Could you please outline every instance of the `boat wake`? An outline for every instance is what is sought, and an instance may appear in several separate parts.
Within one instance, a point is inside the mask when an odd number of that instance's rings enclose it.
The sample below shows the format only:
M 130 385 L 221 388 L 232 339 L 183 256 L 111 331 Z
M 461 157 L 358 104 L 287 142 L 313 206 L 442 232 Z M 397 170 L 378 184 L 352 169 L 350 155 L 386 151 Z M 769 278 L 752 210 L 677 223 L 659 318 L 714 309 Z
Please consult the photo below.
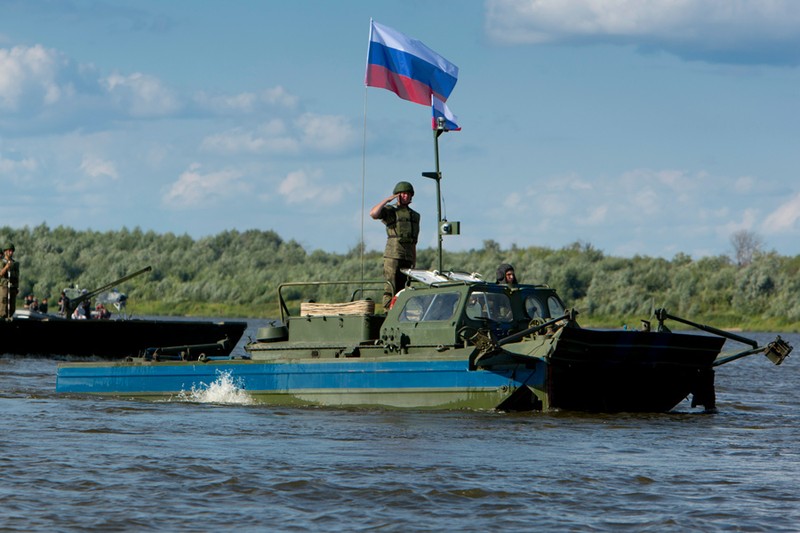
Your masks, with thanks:
M 193 385 L 189 391 L 181 390 L 177 396 L 177 400 L 182 401 L 202 403 L 227 404 L 250 405 L 254 403 L 253 398 L 241 386 L 241 380 L 233 377 L 230 371 L 218 371 L 216 380 L 210 384 L 202 383 L 198 385 Z

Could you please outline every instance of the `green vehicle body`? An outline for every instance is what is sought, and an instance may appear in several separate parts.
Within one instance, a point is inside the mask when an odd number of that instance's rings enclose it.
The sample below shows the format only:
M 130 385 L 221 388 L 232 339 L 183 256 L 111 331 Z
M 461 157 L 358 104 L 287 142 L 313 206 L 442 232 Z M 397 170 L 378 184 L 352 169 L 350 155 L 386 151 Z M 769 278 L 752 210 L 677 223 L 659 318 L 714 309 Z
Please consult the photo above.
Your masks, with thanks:
M 424 282 L 413 281 L 399 293 L 387 314 L 358 311 L 354 314 L 324 305 L 319 309 L 290 313 L 283 292 L 296 293 L 299 288 L 316 290 L 328 284 L 323 282 L 283 284 L 278 290 L 282 322 L 259 330 L 258 338 L 245 346 L 254 361 L 312 364 L 335 360 L 352 362 L 353 372 L 364 363 L 397 361 L 462 362 L 466 372 L 533 373 L 521 382 L 512 380 L 492 390 L 447 392 L 454 397 L 444 402 L 445 391 L 430 387 L 408 392 L 374 391 L 370 394 L 342 390 L 293 392 L 305 403 L 322 405 L 447 406 L 511 410 L 534 410 L 567 409 L 610 412 L 623 411 L 668 411 L 691 394 L 693 405 L 715 410 L 714 367 L 752 353 L 765 353 L 778 365 L 792 349 L 779 338 L 768 346 L 721 358 L 720 352 L 728 334 L 707 326 L 688 323 L 718 335 L 712 336 L 671 332 L 663 323 L 671 314 L 660 317 L 658 331 L 601 330 L 581 328 L 576 319 L 577 311 L 567 309 L 554 289 L 546 285 L 506 285 L 487 282 L 474 275 L 426 273 L 417 270 Z M 354 286 L 353 303 L 359 293 L 380 290 L 382 282 L 338 282 L 333 283 Z
M 521 285 L 513 287 L 480 281 L 465 281 L 453 280 L 430 285 L 412 284 L 397 295 L 394 305 L 385 314 L 369 313 L 306 314 L 290 315 L 283 292 L 288 288 L 326 286 L 324 282 L 283 284 L 278 288 L 282 325 L 273 325 L 260 329 L 256 341 L 247 344 L 245 349 L 256 359 L 267 357 L 346 357 L 383 354 L 398 354 L 424 357 L 467 348 L 474 349 L 474 342 L 470 339 L 482 330 L 501 338 L 528 328 L 533 321 L 541 323 L 565 313 L 565 307 L 555 290 L 545 285 Z M 379 281 L 365 282 L 334 282 L 373 289 L 383 284 Z

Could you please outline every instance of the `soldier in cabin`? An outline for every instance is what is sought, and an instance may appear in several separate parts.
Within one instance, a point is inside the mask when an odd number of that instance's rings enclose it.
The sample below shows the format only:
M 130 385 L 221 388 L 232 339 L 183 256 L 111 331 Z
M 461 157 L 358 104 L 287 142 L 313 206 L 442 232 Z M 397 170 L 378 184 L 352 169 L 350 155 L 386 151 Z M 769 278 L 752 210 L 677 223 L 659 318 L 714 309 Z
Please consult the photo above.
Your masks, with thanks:
M 383 295 L 383 307 L 388 310 L 393 296 L 403 288 L 407 281 L 407 276 L 400 269 L 414 268 L 416 264 L 416 247 L 418 239 L 420 224 L 420 215 L 408 206 L 413 200 L 414 190 L 410 182 L 402 181 L 395 186 L 392 196 L 386 198 L 374 206 L 370 212 L 371 218 L 382 221 L 386 225 L 387 241 L 384 254 L 384 277 L 387 283 Z M 390 204 L 396 200 L 396 204 Z
M 511 286 L 516 286 L 518 282 L 515 273 L 514 268 L 512 265 L 505 263 L 501 263 L 497 269 L 496 274 L 496 283 L 501 284 L 505 284 Z

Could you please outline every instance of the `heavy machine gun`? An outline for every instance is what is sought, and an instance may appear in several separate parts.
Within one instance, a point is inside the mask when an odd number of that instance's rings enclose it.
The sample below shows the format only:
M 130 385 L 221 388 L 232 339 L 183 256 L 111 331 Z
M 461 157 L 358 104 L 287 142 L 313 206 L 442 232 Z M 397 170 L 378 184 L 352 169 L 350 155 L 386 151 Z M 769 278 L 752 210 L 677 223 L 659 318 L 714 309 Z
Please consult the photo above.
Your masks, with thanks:
M 64 308 L 66 318 L 72 318 L 72 314 L 77 307 L 97 295 L 114 287 L 119 284 L 152 270 L 152 266 L 147 266 L 147 267 L 109 283 L 91 291 L 85 292 L 71 298 L 69 296 L 65 296 Z

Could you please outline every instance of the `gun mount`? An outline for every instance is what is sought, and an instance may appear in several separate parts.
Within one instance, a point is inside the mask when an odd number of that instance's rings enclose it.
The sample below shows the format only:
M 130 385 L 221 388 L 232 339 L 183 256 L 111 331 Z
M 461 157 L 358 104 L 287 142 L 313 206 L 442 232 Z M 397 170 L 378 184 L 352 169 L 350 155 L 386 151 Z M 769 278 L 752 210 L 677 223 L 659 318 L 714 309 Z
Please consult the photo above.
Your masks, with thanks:
M 152 266 L 148 266 L 134 273 L 132 273 L 96 289 L 81 294 L 74 298 L 66 298 L 64 305 L 64 307 L 66 318 L 71 318 L 74 310 L 84 302 L 89 300 L 95 296 L 114 287 L 119 284 L 152 270 Z

